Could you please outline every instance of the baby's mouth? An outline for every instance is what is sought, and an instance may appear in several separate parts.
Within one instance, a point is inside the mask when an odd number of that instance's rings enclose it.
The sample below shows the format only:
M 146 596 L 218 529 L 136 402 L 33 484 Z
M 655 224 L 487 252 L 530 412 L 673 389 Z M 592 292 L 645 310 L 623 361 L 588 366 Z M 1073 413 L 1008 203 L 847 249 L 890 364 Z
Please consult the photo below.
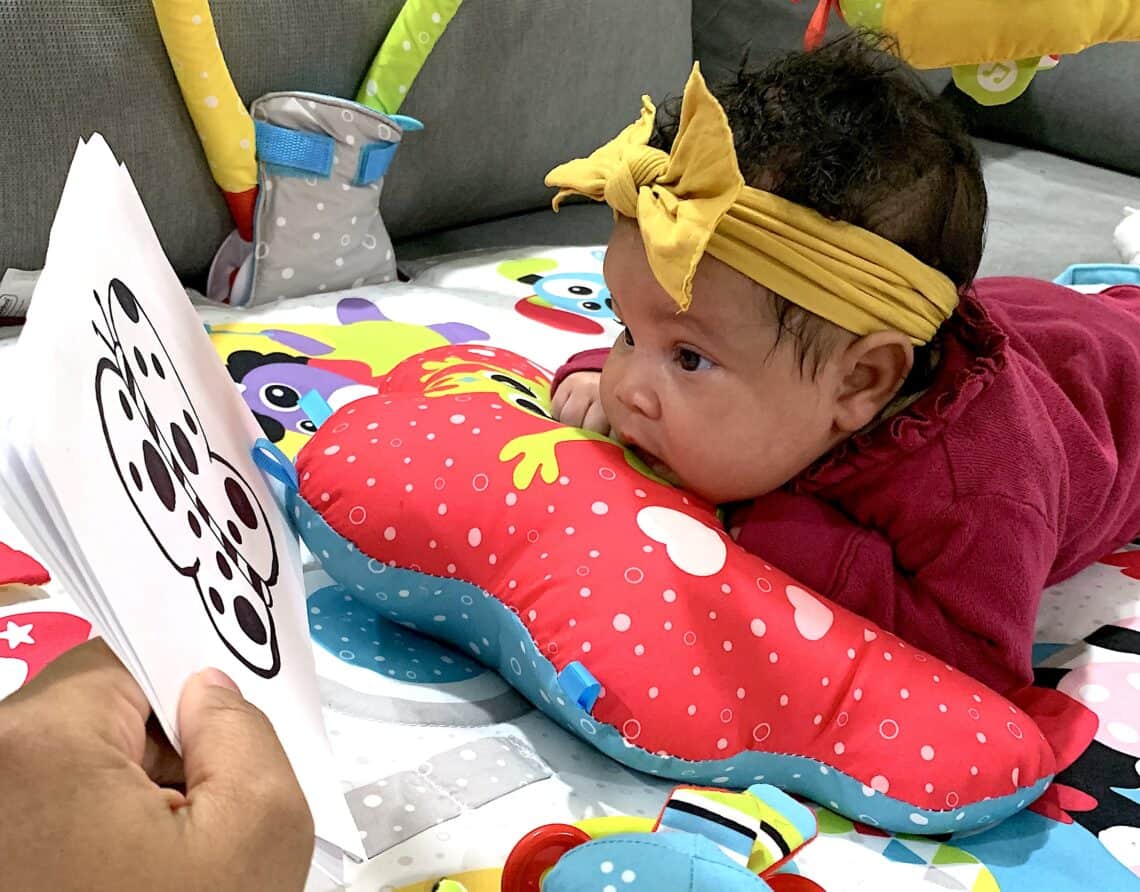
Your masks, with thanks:
M 657 476 L 667 481 L 675 482 L 676 478 L 671 468 L 655 454 L 651 453 L 634 443 L 626 443 L 625 446 L 634 456 Z

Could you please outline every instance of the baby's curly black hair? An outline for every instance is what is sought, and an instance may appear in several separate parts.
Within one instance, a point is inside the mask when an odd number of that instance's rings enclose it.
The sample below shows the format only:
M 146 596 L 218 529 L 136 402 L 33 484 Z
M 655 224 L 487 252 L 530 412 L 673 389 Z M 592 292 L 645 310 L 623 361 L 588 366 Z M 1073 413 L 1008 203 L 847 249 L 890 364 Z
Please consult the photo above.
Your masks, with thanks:
M 734 79 L 709 86 L 724 108 L 732 129 L 739 164 L 746 183 L 813 209 L 829 218 L 850 222 L 886 238 L 949 277 L 961 291 L 972 283 L 981 261 L 987 210 L 987 198 L 979 156 L 956 110 L 932 93 L 896 54 L 889 37 L 854 32 L 809 52 L 794 52 L 758 69 L 744 65 Z M 777 295 L 772 296 L 779 333 L 795 336 L 801 368 L 810 356 L 814 372 L 831 349 L 830 324 Z M 680 102 L 673 99 L 660 112 L 651 144 L 667 151 L 675 139 Z M 925 388 L 938 351 L 936 346 L 916 352 L 915 369 L 902 392 Z

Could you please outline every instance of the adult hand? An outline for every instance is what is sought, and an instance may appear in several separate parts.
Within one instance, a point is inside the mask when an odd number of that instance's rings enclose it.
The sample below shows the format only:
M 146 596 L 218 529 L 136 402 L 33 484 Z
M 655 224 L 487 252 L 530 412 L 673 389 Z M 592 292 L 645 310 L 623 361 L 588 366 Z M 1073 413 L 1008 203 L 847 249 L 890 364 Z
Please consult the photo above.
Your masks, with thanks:
M 171 760 L 147 733 L 150 706 L 134 680 L 100 639 L 70 650 L 0 705 L 0 872 L 4 888 L 25 892 L 81 890 L 88 892 L 149 892 L 160 889 L 175 892 L 299 892 L 305 884 L 314 843 L 312 819 L 289 762 L 268 719 L 241 696 L 233 682 L 218 670 L 207 670 L 186 682 L 179 709 L 184 791 L 161 786 L 151 778 L 170 779 Z
M 601 372 L 583 371 L 570 374 L 561 381 L 552 399 L 552 413 L 555 419 L 565 424 L 608 435 L 610 431 L 610 425 L 605 415 L 600 396 L 600 386 Z

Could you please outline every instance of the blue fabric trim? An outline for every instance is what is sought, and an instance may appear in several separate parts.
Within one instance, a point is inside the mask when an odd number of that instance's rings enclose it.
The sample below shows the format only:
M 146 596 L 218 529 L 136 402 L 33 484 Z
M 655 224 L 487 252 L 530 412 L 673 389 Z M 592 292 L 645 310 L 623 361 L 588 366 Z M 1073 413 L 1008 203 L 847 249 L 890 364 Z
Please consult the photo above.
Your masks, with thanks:
M 1140 285 L 1140 266 L 1125 264 L 1073 264 L 1053 280 L 1057 285 Z
M 415 132 L 424 130 L 424 124 L 417 119 L 406 115 L 398 114 L 393 114 L 388 117 L 400 127 L 403 132 Z
M 289 173 L 311 175 L 327 178 L 332 172 L 336 141 L 328 135 L 299 131 L 261 121 L 255 121 L 256 145 L 258 160 L 279 170 L 283 169 Z
M 303 395 L 298 403 L 299 407 L 316 427 L 323 425 L 334 412 L 322 395 L 314 389 Z
M 358 171 L 355 183 L 362 186 L 375 182 L 384 176 L 394 157 L 399 145 L 398 143 L 386 141 L 380 141 L 363 146 L 360 151 Z
M 283 452 L 266 438 L 259 438 L 254 443 L 251 452 L 254 463 L 261 470 L 281 483 L 292 492 L 297 492 L 299 484 L 297 473 L 293 464 Z

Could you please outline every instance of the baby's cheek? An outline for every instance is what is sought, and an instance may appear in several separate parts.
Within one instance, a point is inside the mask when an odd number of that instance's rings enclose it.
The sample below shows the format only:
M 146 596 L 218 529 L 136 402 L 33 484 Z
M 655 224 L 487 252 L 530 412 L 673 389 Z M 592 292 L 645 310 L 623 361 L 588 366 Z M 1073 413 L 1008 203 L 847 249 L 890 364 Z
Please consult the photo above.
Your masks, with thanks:
M 612 423 L 616 417 L 614 413 L 621 413 L 615 394 L 615 388 L 618 375 L 615 371 L 607 372 L 610 365 L 608 360 L 602 371 L 599 383 L 599 397 L 607 419 Z

